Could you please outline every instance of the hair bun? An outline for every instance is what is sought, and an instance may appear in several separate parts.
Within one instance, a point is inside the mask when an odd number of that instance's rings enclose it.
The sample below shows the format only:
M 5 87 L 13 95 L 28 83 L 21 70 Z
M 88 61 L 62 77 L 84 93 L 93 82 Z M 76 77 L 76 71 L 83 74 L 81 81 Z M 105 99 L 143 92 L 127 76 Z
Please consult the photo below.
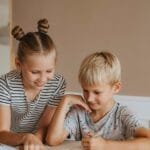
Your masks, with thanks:
M 21 38 L 25 35 L 23 29 L 18 26 L 15 26 L 12 30 L 11 35 L 12 33 L 13 37 L 17 39 L 17 40 L 21 40 Z
M 48 21 L 47 19 L 42 19 L 38 21 L 38 31 L 44 33 L 48 33 L 49 26 Z

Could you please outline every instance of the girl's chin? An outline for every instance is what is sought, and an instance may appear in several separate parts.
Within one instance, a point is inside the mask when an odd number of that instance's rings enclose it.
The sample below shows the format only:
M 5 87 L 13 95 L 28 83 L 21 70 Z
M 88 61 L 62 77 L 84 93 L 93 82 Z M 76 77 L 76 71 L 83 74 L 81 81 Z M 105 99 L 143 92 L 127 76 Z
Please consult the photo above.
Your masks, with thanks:
M 45 87 L 37 87 L 38 90 L 41 90 Z
M 35 86 L 34 88 L 37 90 L 41 90 L 45 87 L 43 86 Z

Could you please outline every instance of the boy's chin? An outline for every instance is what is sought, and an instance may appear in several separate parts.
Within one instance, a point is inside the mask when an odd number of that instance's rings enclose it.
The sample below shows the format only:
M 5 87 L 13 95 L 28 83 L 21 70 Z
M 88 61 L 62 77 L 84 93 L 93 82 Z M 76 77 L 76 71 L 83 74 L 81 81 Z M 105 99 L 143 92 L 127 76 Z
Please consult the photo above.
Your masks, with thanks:
M 88 108 L 92 109 L 90 110 L 93 111 L 97 111 L 101 110 L 101 107 L 95 106 L 96 107 L 93 106 Z

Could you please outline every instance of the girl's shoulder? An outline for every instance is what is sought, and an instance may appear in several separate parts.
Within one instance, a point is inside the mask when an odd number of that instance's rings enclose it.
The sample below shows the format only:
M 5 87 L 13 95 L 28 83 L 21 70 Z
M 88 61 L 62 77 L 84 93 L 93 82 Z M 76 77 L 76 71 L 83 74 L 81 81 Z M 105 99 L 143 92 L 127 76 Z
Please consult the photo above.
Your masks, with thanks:
M 16 70 L 11 70 L 11 71 L 7 73 L 0 76 L 0 82 L 4 81 L 2 82 L 8 82 L 12 81 L 16 79 L 20 79 L 21 75 L 20 77 L 20 72 L 19 72 Z
M 54 74 L 54 77 L 47 83 L 50 84 L 65 84 L 66 86 L 66 80 L 65 79 L 62 75 L 58 74 Z
M 58 74 L 54 74 L 54 76 L 52 80 L 57 80 L 57 81 L 61 80 L 65 80 L 65 79 L 62 75 Z

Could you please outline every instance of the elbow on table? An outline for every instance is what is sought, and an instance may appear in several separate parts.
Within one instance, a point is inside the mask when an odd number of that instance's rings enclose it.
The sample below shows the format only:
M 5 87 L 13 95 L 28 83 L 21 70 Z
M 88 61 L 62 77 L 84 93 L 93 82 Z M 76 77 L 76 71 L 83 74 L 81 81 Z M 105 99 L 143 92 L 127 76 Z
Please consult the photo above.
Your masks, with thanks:
M 55 146 L 61 144 L 63 141 L 61 139 L 50 136 L 52 135 L 47 135 L 46 139 L 46 143 L 51 146 Z

